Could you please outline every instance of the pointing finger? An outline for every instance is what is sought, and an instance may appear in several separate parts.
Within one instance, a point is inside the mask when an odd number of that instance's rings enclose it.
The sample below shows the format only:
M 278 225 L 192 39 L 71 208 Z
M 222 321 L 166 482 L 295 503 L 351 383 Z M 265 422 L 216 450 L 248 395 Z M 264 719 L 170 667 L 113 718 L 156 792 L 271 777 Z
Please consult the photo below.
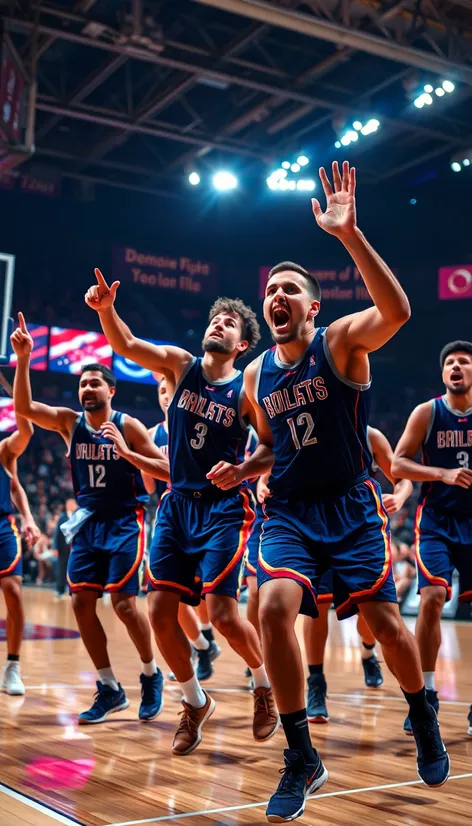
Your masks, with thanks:
M 94 273 L 96 277 L 99 287 L 107 291 L 109 290 L 107 283 L 104 278 L 102 273 L 101 273 L 100 269 L 96 268 L 95 267 Z
M 28 333 L 28 332 L 24 316 L 22 312 L 19 312 L 18 315 L 19 324 L 20 328 L 23 333 Z

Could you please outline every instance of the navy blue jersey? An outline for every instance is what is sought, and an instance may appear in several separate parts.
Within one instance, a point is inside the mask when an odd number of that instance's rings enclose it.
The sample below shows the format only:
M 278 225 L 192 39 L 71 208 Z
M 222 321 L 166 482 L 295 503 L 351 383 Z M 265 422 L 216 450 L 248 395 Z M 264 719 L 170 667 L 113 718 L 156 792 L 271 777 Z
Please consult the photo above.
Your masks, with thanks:
M 451 409 L 444 396 L 433 400 L 432 405 L 430 425 L 423 446 L 423 464 L 448 469 L 455 469 L 461 466 L 472 470 L 472 409 L 465 413 Z M 424 482 L 421 489 L 421 500 L 423 504 L 447 511 L 472 513 L 472 488 L 465 489 L 455 485 L 448 485 L 441 482 Z
M 164 422 L 161 422 L 156 425 L 154 436 L 154 442 L 162 451 L 166 455 L 168 455 L 168 433 Z M 167 488 L 167 484 L 164 480 L 155 479 L 156 487 L 156 493 L 159 500 L 164 492 Z
M 242 442 L 238 459 L 238 463 L 242 462 L 252 456 L 256 449 L 259 442 L 257 434 L 253 427 L 249 425 L 246 437 Z M 248 482 L 255 496 L 256 494 L 258 476 L 253 479 L 249 479 Z
M 230 494 L 234 495 L 234 490 L 225 492 L 218 490 L 205 476 L 220 460 L 236 464 L 242 459 L 241 454 L 247 435 L 247 428 L 240 413 L 243 378 L 241 371 L 237 371 L 233 377 L 223 381 L 211 382 L 204 374 L 201 358 L 194 358 L 180 379 L 168 410 L 170 478 L 172 490 L 191 492 L 205 492 L 214 491 L 215 496 Z
M 10 515 L 12 513 L 11 490 L 11 477 L 0 461 L 0 516 Z
M 367 438 L 367 426 L 370 403 L 370 385 L 355 384 L 339 374 L 333 362 L 326 340 L 326 328 L 319 328 L 304 354 L 298 362 L 288 365 L 280 362 L 275 347 L 265 352 L 261 357 L 256 393 L 257 402 L 265 412 L 273 434 L 275 459 L 269 483 L 270 491 L 285 497 L 297 493 L 310 492 L 317 497 L 348 489 L 355 481 L 368 476 L 372 461 Z
M 126 508 L 135 508 L 149 500 L 143 482 L 141 472 L 128 461 L 118 456 L 112 441 L 103 437 L 100 431 L 94 431 L 86 422 L 84 413 L 78 419 L 71 439 L 70 458 L 73 484 L 77 500 L 80 506 L 96 510 L 116 511 Z M 124 414 L 113 410 L 111 419 L 124 435 L 123 422 Z

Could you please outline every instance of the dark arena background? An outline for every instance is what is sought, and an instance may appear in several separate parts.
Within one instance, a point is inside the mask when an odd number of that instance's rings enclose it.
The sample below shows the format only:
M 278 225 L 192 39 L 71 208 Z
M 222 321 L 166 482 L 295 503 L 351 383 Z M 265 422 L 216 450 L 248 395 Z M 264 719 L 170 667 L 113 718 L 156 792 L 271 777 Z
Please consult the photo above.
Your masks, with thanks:
M 3 334 L 6 342 L 7 319 L 23 312 L 34 340 L 31 381 L 34 400 L 78 410 L 77 385 L 82 364 L 98 361 L 112 368 L 117 378 L 116 407 L 151 427 L 162 419 L 154 373 L 113 352 L 84 296 L 99 266 L 108 282 L 120 280 L 116 308 L 134 334 L 152 342 L 177 345 L 199 355 L 210 307 L 218 296 L 240 297 L 258 313 L 262 335 L 256 355 L 273 345 L 261 311 L 268 271 L 278 261 L 296 261 L 315 273 L 321 284 L 320 325 L 365 309 L 372 303 L 361 277 L 342 245 L 315 225 L 310 198 L 325 202 L 317 168 L 346 160 L 357 169 L 357 224 L 399 279 L 411 303 L 411 319 L 386 346 L 372 354 L 372 423 L 395 447 L 414 406 L 444 393 L 438 354 L 450 340 L 472 340 L 472 0 L 164 0 L 11 0 L 1 3 L 0 138 L 0 251 Z M 113 668 L 132 702 L 129 709 L 98 726 L 78 727 L 77 718 L 95 691 L 96 673 L 80 639 L 69 598 L 58 581 L 57 523 L 73 493 L 65 444 L 58 434 L 37 428 L 17 467 L 41 535 L 33 547 L 23 541 L 23 596 L 26 618 L 21 657 L 25 696 L 0 695 L 0 826 L 69 824 L 123 826 L 185 820 L 192 826 L 262 824 L 265 806 L 276 785 L 284 741 L 282 729 L 266 744 L 254 743 L 250 729 L 251 695 L 242 661 L 215 631 L 222 653 L 206 686 L 218 705 L 196 754 L 182 758 L 171 754 L 180 696 L 178 683 L 166 679 L 163 714 L 145 727 L 137 719 L 140 691 L 136 652 L 106 595 L 97 609 L 109 640 Z M 424 788 L 416 775 L 414 742 L 402 730 L 407 707 L 398 685 L 383 662 L 384 685 L 365 689 L 355 617 L 339 623 L 331 610 L 325 662 L 330 723 L 309 727 L 329 771 L 329 783 L 307 805 L 304 820 L 312 826 L 388 823 L 392 826 L 456 826 L 470 822 L 472 806 L 472 738 L 467 735 L 467 715 L 472 698 L 472 632 L 470 602 L 460 603 L 458 574 L 453 572 L 451 600 L 445 604 L 435 686 L 439 693 L 441 733 L 451 756 L 450 782 L 442 789 Z M 416 586 L 414 531 L 419 484 L 391 522 L 395 572 L 404 623 L 413 631 L 420 604 Z M 0 432 L 7 439 L 16 427 L 12 395 L 16 358 L 9 349 L 1 364 Z M 6 661 L 6 607 L 1 603 L 0 647 Z M 157 505 L 153 496 L 146 516 L 149 541 Z M 242 588 L 239 609 L 245 616 L 247 592 Z M 13 296 L 8 296 L 8 267 L 12 268 Z M 169 670 L 158 652 L 156 659 L 165 676 Z M 147 611 L 144 584 L 138 606 Z M 305 662 L 301 617 L 297 627 Z

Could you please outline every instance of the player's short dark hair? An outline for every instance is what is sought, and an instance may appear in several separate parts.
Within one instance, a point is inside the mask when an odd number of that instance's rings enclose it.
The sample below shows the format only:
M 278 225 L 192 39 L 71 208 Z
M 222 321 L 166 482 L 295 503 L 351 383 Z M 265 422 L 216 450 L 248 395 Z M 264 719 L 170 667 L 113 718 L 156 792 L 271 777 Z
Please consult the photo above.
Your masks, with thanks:
M 254 311 L 239 298 L 235 298 L 219 297 L 212 306 L 209 313 L 209 322 L 211 322 L 215 316 L 221 313 L 234 313 L 238 314 L 242 322 L 242 339 L 248 341 L 248 348 L 242 353 L 238 354 L 237 358 L 244 355 L 253 349 L 257 344 L 261 338 L 259 322 Z
M 117 380 L 114 374 L 106 365 L 98 363 L 91 363 L 83 365 L 80 372 L 80 376 L 87 372 L 100 372 L 107 384 L 111 387 L 116 387 L 117 383 Z
M 321 289 L 320 284 L 316 276 L 311 273 L 299 264 L 289 261 L 284 261 L 275 265 L 270 271 L 268 277 L 268 282 L 272 276 L 284 271 L 293 271 L 303 276 L 306 280 L 311 297 L 316 301 L 320 301 L 321 297 Z
M 440 356 L 440 364 L 441 370 L 444 368 L 444 364 L 447 357 L 453 353 L 460 352 L 464 352 L 468 354 L 472 355 L 472 342 L 463 340 L 456 340 L 445 345 L 441 351 Z

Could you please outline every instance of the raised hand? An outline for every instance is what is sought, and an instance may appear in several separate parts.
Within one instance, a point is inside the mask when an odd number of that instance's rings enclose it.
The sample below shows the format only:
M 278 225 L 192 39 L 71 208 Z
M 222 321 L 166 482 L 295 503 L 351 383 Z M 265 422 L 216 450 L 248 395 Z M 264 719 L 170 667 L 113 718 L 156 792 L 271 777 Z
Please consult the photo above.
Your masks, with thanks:
M 33 340 L 27 328 L 23 314 L 19 311 L 18 316 L 19 325 L 10 337 L 11 344 L 14 351 L 18 358 L 24 358 L 29 356 L 33 349 Z
M 113 422 L 107 421 L 101 427 L 101 432 L 104 437 L 111 440 L 114 444 L 117 454 L 125 459 L 130 450 L 121 432 Z
M 98 283 L 89 288 L 85 295 L 85 301 L 87 305 L 98 312 L 108 309 L 113 306 L 115 299 L 117 290 L 120 285 L 120 281 L 116 281 L 109 287 L 100 270 L 95 268 L 94 273 Z
M 333 182 L 332 186 L 323 167 L 319 171 L 320 179 L 326 198 L 326 209 L 323 213 L 320 203 L 317 199 L 312 199 L 312 205 L 313 213 L 318 224 L 323 230 L 341 239 L 346 237 L 353 233 L 356 227 L 356 209 L 355 198 L 356 176 L 354 167 L 350 168 L 348 162 L 344 161 L 341 176 L 337 160 L 332 165 Z

